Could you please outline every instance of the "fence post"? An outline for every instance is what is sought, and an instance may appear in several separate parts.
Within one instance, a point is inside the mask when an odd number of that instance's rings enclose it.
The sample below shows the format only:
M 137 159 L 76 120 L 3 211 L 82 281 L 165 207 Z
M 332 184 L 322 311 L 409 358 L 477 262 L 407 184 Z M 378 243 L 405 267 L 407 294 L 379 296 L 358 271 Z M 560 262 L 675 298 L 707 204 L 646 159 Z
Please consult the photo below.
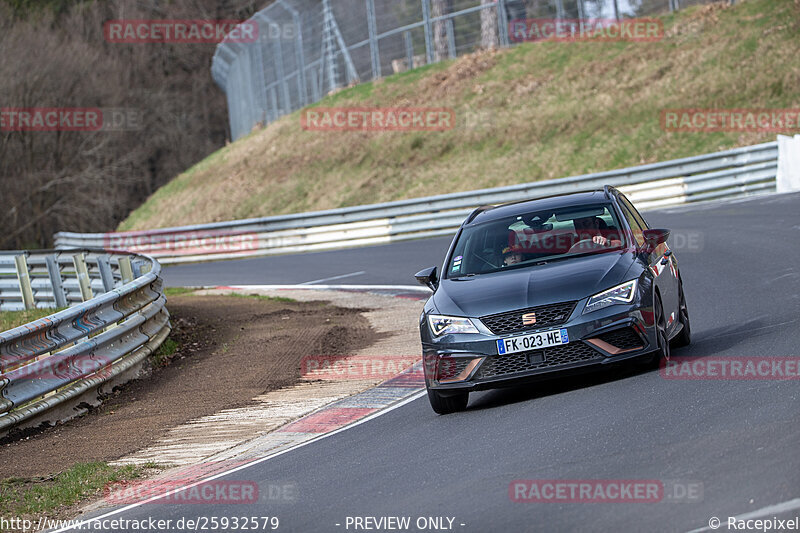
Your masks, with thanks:
M 414 52 L 413 43 L 410 31 L 404 31 L 404 40 L 406 52 L 407 66 L 408 70 L 414 69 Z
M 426 51 L 426 56 L 427 64 L 433 64 L 432 32 L 430 17 L 430 7 L 429 0 L 421 0 L 422 5 Z
M 563 0 L 556 0 L 556 18 L 559 19 L 564 19 L 565 17 L 565 11 L 563 3 Z
M 327 66 L 330 89 L 333 90 L 339 86 L 338 73 L 336 67 L 334 53 L 334 38 L 332 25 L 331 21 L 332 13 L 329 0 L 323 0 L 324 16 L 324 30 L 323 45 L 324 53 L 321 57 L 324 66 Z M 323 82 L 323 92 L 325 92 Z
M 35 309 L 35 303 L 31 285 L 29 269 L 28 270 L 27 260 L 25 255 L 17 255 L 14 258 L 19 286 L 23 305 L 26 310 Z
M 498 9 L 498 17 L 499 31 L 500 45 L 507 48 L 510 44 L 509 33 L 508 34 L 509 26 L 508 14 L 506 8 L 506 0 L 498 0 L 497 11 Z
M 450 59 L 454 59 L 457 57 L 456 50 L 456 45 L 454 31 L 454 24 L 452 18 L 448 18 L 446 22 L 446 28 L 448 44 L 448 54 Z
M 366 4 L 368 28 L 373 80 L 382 77 L 381 69 L 379 45 L 377 37 L 377 26 L 374 0 L 365 0 Z
M 280 81 L 283 99 L 283 108 L 277 111 L 279 117 L 292 111 L 291 99 L 289 91 L 288 84 L 285 74 L 282 40 L 281 36 L 277 36 L 279 37 L 271 40 L 275 42 L 277 49 L 275 53 L 277 57 L 276 61 L 277 77 Z M 268 27 L 279 27 L 276 22 L 262 12 L 259 16 L 267 23 Z
M 65 291 L 64 291 L 62 278 L 59 266 L 55 255 L 45 257 L 46 265 L 51 285 L 53 289 L 55 304 L 57 308 L 66 308 L 68 305 Z
M 306 65 L 305 56 L 303 45 L 303 41 L 302 22 L 298 11 L 285 2 L 285 0 L 277 0 L 277 3 L 282 6 L 285 10 L 289 12 L 292 17 L 295 28 L 296 42 L 295 47 L 295 51 L 298 68 L 298 85 L 301 96 L 299 100 L 300 105 L 305 107 L 309 102 L 308 97 Z
M 81 295 L 82 301 L 87 301 L 93 298 L 92 290 L 84 253 L 81 253 L 73 255 L 73 265 L 74 265 Z

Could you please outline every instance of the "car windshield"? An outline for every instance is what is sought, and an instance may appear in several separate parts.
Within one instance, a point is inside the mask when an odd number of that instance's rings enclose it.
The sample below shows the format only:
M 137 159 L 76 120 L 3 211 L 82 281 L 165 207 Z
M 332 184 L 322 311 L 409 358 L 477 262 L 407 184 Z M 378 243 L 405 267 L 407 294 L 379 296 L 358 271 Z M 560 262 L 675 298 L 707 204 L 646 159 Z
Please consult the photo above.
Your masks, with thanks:
M 446 269 L 447 278 L 457 278 L 533 266 L 552 261 L 567 259 L 580 255 L 602 253 L 617 250 L 624 244 L 619 222 L 610 203 L 584 206 L 575 206 L 540 212 L 525 213 L 464 228 L 456 244 Z

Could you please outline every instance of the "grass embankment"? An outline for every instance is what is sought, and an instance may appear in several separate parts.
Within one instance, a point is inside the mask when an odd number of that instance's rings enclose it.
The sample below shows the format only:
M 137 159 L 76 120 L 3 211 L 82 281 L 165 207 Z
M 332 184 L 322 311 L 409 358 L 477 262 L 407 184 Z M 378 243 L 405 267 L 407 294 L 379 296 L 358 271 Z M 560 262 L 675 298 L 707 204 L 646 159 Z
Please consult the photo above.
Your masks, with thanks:
M 800 2 L 793 0 L 747 0 L 729 8 L 720 4 L 690 8 L 663 17 L 666 38 L 654 43 L 530 43 L 500 52 L 471 55 L 357 86 L 327 97 L 319 106 L 442 106 L 454 108 L 459 126 L 448 132 L 383 133 L 303 131 L 297 112 L 218 151 L 162 188 L 120 225 L 120 230 L 144 229 L 324 209 L 535 181 L 624 167 L 774 140 L 775 133 L 666 133 L 659 123 L 662 108 L 797 108 L 800 89 Z
M 0 332 L 6 331 L 39 319 L 46 317 L 59 311 L 59 309 L 32 309 L 34 310 L 16 311 L 0 312 Z
M 58 517 L 59 513 L 88 498 L 102 495 L 105 488 L 112 483 L 137 479 L 152 469 L 157 468 L 155 464 L 140 466 L 112 466 L 104 462 L 77 463 L 70 468 L 49 478 L 11 478 L 0 480 L 0 515 L 6 519 L 29 519 L 37 522 L 41 516 Z

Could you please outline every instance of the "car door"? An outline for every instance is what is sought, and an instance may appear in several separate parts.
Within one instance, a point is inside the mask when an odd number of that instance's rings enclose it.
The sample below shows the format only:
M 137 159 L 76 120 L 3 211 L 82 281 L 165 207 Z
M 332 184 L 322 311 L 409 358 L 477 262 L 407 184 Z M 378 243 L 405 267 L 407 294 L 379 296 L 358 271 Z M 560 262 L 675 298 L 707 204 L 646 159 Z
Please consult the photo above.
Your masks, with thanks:
M 667 325 L 667 330 L 669 334 L 677 323 L 679 299 L 678 294 L 677 267 L 674 256 L 667 243 L 663 243 L 650 252 L 647 256 L 648 267 L 654 276 L 656 285 L 659 289 Z M 643 231 L 650 228 L 642 216 L 625 196 L 620 193 L 619 198 L 623 213 L 633 232 L 633 237 L 638 247 L 643 250 L 645 242 L 643 236 Z

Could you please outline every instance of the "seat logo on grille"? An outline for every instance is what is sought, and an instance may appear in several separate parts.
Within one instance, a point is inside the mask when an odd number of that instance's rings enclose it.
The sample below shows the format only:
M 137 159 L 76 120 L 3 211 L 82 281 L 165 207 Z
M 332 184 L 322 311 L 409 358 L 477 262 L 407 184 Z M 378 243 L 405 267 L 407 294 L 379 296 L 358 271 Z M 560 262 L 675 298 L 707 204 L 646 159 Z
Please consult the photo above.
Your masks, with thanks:
M 536 313 L 528 313 L 522 315 L 523 325 L 532 325 L 536 324 Z

